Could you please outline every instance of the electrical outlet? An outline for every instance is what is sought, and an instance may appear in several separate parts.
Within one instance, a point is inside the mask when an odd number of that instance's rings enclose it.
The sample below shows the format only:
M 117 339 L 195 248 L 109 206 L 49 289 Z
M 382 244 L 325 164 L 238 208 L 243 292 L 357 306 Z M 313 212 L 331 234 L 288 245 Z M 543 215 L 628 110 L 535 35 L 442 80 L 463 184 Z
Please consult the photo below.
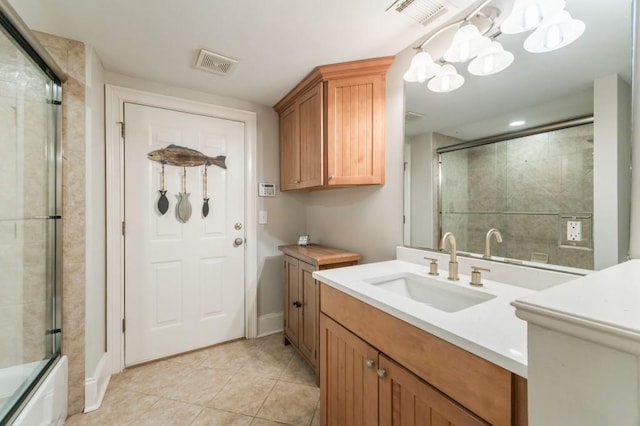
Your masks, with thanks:
M 567 221 L 567 241 L 573 241 L 578 242 L 582 240 L 582 225 L 581 221 Z

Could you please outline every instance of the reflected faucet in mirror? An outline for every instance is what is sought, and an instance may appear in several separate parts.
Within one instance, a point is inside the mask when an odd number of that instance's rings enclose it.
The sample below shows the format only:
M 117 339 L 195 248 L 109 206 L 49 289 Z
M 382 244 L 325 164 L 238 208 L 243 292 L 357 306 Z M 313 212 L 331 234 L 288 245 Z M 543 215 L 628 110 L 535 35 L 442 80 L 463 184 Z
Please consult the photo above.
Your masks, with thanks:
M 446 232 L 442 237 L 440 244 L 440 250 L 444 250 L 446 245 L 447 241 L 449 242 L 450 252 L 449 271 L 448 280 L 459 281 L 458 272 L 458 267 L 456 247 L 456 240 L 454 234 L 451 232 Z
M 495 235 L 496 240 L 499 244 L 503 242 L 502 237 L 498 229 L 492 228 L 487 233 L 485 239 L 485 246 L 483 258 L 487 259 L 491 259 L 491 252 L 490 254 L 491 249 L 490 245 L 491 241 L 491 237 Z

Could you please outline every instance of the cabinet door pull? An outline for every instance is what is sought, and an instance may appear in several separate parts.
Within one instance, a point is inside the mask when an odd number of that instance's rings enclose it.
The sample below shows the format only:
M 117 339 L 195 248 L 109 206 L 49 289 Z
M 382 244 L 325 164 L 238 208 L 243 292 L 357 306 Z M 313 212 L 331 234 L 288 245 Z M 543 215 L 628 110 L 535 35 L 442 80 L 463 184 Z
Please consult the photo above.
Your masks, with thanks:
M 367 368 L 373 368 L 375 365 L 375 363 L 373 359 L 367 359 L 365 364 Z
M 299 308 L 303 305 L 298 301 L 294 301 L 292 304 L 294 307 Z
M 386 370 L 384 369 L 378 369 L 377 372 L 378 377 L 381 379 L 385 378 L 386 376 Z

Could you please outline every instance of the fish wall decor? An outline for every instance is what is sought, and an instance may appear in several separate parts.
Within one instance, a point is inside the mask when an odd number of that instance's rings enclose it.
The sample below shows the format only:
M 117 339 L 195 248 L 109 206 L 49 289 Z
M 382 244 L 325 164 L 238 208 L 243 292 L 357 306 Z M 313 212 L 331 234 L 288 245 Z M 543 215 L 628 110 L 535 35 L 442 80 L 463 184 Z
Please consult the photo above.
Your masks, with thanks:
M 192 208 L 190 203 L 189 198 L 190 193 L 187 193 L 186 184 L 186 167 L 183 167 L 182 188 L 182 193 L 177 194 L 178 202 L 176 206 L 176 217 L 180 223 L 186 223 L 189 219 L 192 212 Z
M 150 160 L 174 166 L 189 167 L 215 165 L 224 169 L 226 169 L 226 156 L 222 155 L 214 157 L 209 157 L 199 151 L 189 148 L 171 144 L 164 148 L 153 151 L 148 153 L 147 156 Z
M 204 167 L 203 178 L 203 198 L 202 215 L 205 219 L 208 215 L 209 211 L 209 199 L 207 196 L 207 166 Z
M 165 174 L 164 163 L 162 163 L 161 176 L 161 189 L 159 190 L 160 196 L 157 202 L 157 208 L 160 214 L 163 215 L 168 211 L 169 206 L 169 202 L 166 196 L 165 181 Z

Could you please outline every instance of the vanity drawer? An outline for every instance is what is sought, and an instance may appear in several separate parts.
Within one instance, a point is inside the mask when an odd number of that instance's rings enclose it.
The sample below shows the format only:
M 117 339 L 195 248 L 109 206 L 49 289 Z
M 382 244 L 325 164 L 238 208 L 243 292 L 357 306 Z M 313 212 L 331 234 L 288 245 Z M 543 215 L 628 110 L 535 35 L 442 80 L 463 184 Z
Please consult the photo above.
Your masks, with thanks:
M 382 311 L 325 284 L 321 283 L 320 293 L 321 311 L 374 347 L 394 360 L 413 373 L 476 414 L 495 425 L 507 425 L 518 424 L 514 407 L 521 407 L 515 402 L 514 374 L 509 371 Z

